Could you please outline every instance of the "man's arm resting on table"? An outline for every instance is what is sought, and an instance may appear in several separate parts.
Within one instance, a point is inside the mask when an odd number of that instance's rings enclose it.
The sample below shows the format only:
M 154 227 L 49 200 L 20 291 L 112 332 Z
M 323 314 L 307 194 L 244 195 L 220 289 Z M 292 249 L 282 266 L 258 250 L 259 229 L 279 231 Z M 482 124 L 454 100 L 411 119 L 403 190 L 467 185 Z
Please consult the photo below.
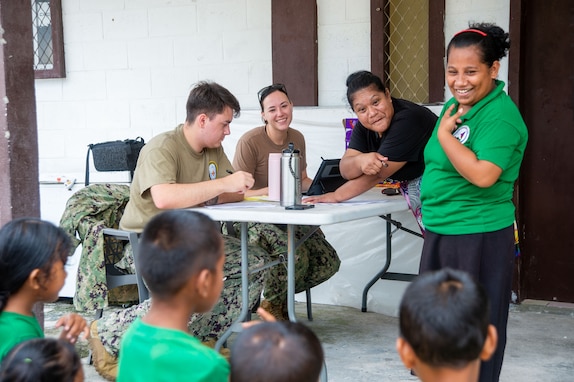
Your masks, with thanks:
M 253 186 L 253 179 L 251 174 L 240 171 L 222 178 L 195 183 L 185 184 L 160 184 L 152 186 L 150 191 L 155 205 L 160 209 L 170 209 L 187 208 L 199 205 L 210 201 L 220 203 L 240 201 L 243 199 L 243 193 Z

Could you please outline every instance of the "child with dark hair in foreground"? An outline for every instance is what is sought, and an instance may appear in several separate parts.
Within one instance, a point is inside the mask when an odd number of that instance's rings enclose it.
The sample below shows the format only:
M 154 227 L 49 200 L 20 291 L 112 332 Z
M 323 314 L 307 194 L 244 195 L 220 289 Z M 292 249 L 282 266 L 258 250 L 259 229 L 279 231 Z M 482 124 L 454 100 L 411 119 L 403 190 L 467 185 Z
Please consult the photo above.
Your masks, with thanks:
M 397 351 L 406 367 L 411 369 L 423 382 L 446 381 L 478 381 L 481 361 L 487 361 L 495 351 L 497 342 L 496 328 L 489 323 L 490 311 L 488 298 L 482 286 L 475 282 L 470 275 L 462 271 L 445 268 L 438 271 L 425 273 L 417 277 L 405 291 L 400 306 L 400 336 L 396 342 Z
M 18 218 L 9 222 L 0 229 L 0 362 L 14 346 L 26 340 L 44 337 L 44 333 L 33 312 L 33 305 L 39 302 L 52 302 L 57 300 L 59 292 L 64 285 L 66 276 L 65 264 L 70 252 L 71 246 L 69 237 L 62 229 L 49 222 L 34 218 Z M 60 318 L 54 326 L 62 328 L 60 338 L 74 344 L 80 335 L 87 337 L 90 332 L 85 319 L 76 313 L 71 313 Z
M 229 365 L 225 358 L 212 349 L 205 346 L 188 332 L 188 322 L 192 314 L 208 312 L 219 299 L 224 280 L 223 267 L 225 261 L 223 239 L 218 225 L 208 217 L 196 212 L 181 210 L 170 210 L 159 214 L 152 218 L 144 229 L 140 242 L 139 270 L 151 293 L 151 308 L 141 319 L 137 319 L 128 329 L 121 342 L 117 381 L 192 381 L 227 382 L 229 375 Z
M 252 325 L 245 329 L 239 334 L 232 347 L 231 354 L 231 382 L 262 382 L 266 381 L 283 382 L 318 382 L 324 360 L 324 355 L 320 341 L 310 328 L 301 323 L 286 321 L 280 322 L 265 322 Z
M 84 374 L 80 358 L 73 345 L 66 341 L 60 340 L 53 338 L 38 338 L 25 341 L 14 347 L 7 355 L 3 361 L 0 370 L 0 381 L 21 382 L 84 382 Z

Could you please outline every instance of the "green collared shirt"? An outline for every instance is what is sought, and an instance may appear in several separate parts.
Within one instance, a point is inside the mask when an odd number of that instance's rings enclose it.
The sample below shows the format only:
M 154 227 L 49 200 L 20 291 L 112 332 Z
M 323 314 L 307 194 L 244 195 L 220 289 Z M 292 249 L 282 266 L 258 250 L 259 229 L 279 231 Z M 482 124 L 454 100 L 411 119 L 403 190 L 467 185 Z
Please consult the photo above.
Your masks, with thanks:
M 484 188 L 477 187 L 462 177 L 455 169 L 442 148 L 437 137 L 437 131 L 441 118 L 450 106 L 457 103 L 454 97 L 446 103 L 424 152 L 425 160 L 425 169 L 421 186 L 421 195 L 423 222 L 426 228 L 434 233 L 450 235 L 490 232 L 507 227 L 513 223 L 515 210 L 512 201 L 513 187 L 518 175 L 528 137 L 527 128 L 516 106 L 503 89 L 505 84 L 501 81 L 496 81 L 496 88 L 461 117 L 461 122 L 453 134 L 462 144 L 474 152 L 478 159 L 489 161 L 502 169 L 502 173 L 497 181 L 491 187 Z

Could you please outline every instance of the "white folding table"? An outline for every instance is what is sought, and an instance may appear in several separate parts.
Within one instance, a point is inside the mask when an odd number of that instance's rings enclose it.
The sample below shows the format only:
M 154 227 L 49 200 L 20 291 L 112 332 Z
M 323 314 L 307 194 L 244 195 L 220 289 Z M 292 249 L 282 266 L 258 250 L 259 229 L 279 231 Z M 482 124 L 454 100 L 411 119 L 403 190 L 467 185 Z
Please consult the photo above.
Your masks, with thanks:
M 383 278 L 390 264 L 390 241 L 391 237 L 390 225 L 394 224 L 401 229 L 400 223 L 391 220 L 391 214 L 407 210 L 408 206 L 403 197 L 397 196 L 389 196 L 381 194 L 380 188 L 374 188 L 347 202 L 332 204 L 316 204 L 314 208 L 303 210 L 287 210 L 280 206 L 278 202 L 261 202 L 245 201 L 206 207 L 191 208 L 191 210 L 206 214 L 214 220 L 239 222 L 241 226 L 242 286 L 242 307 L 240 315 L 231 328 L 222 335 L 215 346 L 218 350 L 232 333 L 236 330 L 235 326 L 240 325 L 248 316 L 249 312 L 248 299 L 248 277 L 249 273 L 247 251 L 248 247 L 247 230 L 247 224 L 251 222 L 279 224 L 287 225 L 288 240 L 287 259 L 288 294 L 287 299 L 288 314 L 291 321 L 296 321 L 294 310 L 295 280 L 295 250 L 297 246 L 295 242 L 295 228 L 299 225 L 318 226 L 338 223 L 378 216 L 387 221 L 387 260 L 385 265 L 382 269 L 367 285 L 363 293 L 363 311 L 366 311 L 366 294 L 368 290 L 378 279 Z

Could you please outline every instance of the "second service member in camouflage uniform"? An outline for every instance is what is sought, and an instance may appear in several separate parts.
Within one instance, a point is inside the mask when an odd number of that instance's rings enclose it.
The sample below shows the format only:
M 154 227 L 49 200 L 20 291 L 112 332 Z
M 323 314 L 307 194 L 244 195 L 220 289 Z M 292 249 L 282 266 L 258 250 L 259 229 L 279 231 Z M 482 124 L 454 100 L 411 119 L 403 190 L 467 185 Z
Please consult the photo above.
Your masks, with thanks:
M 286 301 L 287 297 L 287 236 L 286 227 L 280 225 L 256 223 L 248 223 L 248 243 L 265 249 L 267 261 L 281 260 L 281 264 L 271 267 L 265 275 L 263 293 L 264 299 L 261 306 L 280 320 L 288 320 Z M 317 229 L 311 236 L 298 246 L 295 253 L 295 292 L 299 293 L 318 285 L 332 277 L 339 269 L 340 261 L 334 248 L 329 244 L 321 230 Z M 315 226 L 299 226 L 294 234 L 296 242 L 300 240 Z M 223 225 L 224 234 L 234 234 L 239 238 L 240 230 L 240 223 L 234 223 L 234 232 L 228 233 L 228 225 Z
M 292 143 L 300 153 L 301 185 L 303 191 L 307 191 L 313 181 L 307 176 L 306 146 L 303 134 L 290 126 L 293 116 L 293 105 L 283 84 L 273 84 L 258 91 L 258 99 L 261 109 L 261 116 L 264 124 L 245 133 L 237 143 L 233 165 L 236 170 L 242 170 L 253 174 L 255 182 L 254 187 L 245 194 L 249 196 L 269 195 L 268 182 L 268 160 L 270 153 L 280 153 Z M 340 260 L 335 249 L 328 243 L 322 231 L 319 229 L 314 232 L 296 249 L 295 265 L 296 293 L 318 285 L 333 276 L 339 270 Z M 265 279 L 263 308 L 270 312 L 279 320 L 288 319 L 286 312 L 287 290 L 287 274 L 286 269 L 283 265 L 270 268 Z M 287 233 L 285 228 L 276 224 L 249 224 L 249 242 L 262 246 L 270 255 L 270 260 L 286 257 Z M 296 230 L 296 240 L 301 239 L 312 228 L 303 226 Z
M 92 184 L 75 192 L 68 200 L 65 209 L 60 221 L 60 227 L 68 233 L 73 245 L 72 253 L 81 243 L 82 251 L 79 262 L 73 301 L 75 309 L 79 311 L 93 310 L 105 308 L 108 304 L 109 292 L 107 288 L 104 249 L 104 239 L 102 231 L 105 228 L 117 228 L 124 209 L 129 197 L 129 186 L 120 184 Z

